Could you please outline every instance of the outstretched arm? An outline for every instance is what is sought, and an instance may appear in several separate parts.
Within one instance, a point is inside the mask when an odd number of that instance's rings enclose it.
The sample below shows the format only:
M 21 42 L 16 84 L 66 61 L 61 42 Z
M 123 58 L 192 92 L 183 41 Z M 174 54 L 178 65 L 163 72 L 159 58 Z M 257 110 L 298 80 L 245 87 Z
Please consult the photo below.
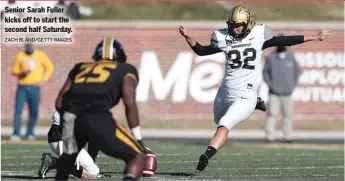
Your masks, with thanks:
M 326 39 L 331 36 L 331 30 L 322 30 L 315 36 L 293 35 L 295 36 L 274 36 L 270 39 L 265 42 L 262 49 L 265 49 L 270 47 L 281 46 L 290 46 L 299 44 L 311 41 L 322 41 Z
M 189 45 L 196 54 L 200 56 L 210 55 L 221 52 L 221 50 L 216 47 L 212 45 L 212 43 L 209 45 L 204 46 L 200 44 L 195 40 L 188 35 L 187 30 L 187 29 L 182 26 L 179 27 L 178 31 L 186 40 Z

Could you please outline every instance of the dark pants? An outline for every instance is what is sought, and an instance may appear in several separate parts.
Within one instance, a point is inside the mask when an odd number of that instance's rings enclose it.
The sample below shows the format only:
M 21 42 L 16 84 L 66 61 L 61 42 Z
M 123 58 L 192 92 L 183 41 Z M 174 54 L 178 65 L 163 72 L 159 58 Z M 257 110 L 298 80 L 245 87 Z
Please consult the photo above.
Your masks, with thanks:
M 117 158 L 122 160 L 126 163 L 128 163 L 138 155 L 138 154 L 143 152 L 144 148 L 141 147 L 133 136 L 125 127 L 118 123 L 116 121 L 112 116 L 112 115 L 108 110 L 103 112 L 89 112 L 85 113 L 79 117 L 75 121 L 75 125 L 74 129 L 75 133 L 75 137 L 79 150 L 85 146 L 87 142 L 90 144 L 94 145 L 94 148 L 98 148 L 104 153 L 112 157 Z M 57 166 L 57 172 L 55 178 L 57 180 L 67 180 L 69 174 L 73 168 L 74 163 L 77 155 L 77 153 L 72 155 L 64 154 L 60 157 L 60 160 Z M 60 115 L 63 117 L 63 113 Z
M 18 85 L 16 93 L 15 104 L 14 126 L 14 131 L 13 135 L 17 135 L 20 136 L 20 132 L 23 108 L 25 103 L 28 103 L 29 109 L 29 117 L 26 136 L 33 135 L 34 135 L 34 127 L 35 127 L 38 116 L 39 109 L 40 95 L 40 89 L 38 86 L 24 85 Z

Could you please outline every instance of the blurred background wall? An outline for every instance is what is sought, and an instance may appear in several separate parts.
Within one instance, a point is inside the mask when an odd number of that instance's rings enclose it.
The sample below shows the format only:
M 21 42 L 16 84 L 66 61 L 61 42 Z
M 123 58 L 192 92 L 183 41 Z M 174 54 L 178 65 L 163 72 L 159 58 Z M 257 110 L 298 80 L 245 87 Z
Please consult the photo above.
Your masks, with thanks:
M 183 37 L 177 34 L 177 29 L 180 24 L 186 27 L 191 35 L 202 44 L 209 44 L 211 32 L 225 27 L 226 11 L 237 3 L 183 3 L 179 2 L 151 3 L 123 3 L 97 2 L 93 3 L 78 3 L 81 18 L 76 18 L 74 24 L 74 43 L 70 45 L 34 45 L 46 52 L 54 63 L 55 69 L 53 77 L 42 89 L 42 94 L 38 125 L 51 125 L 50 120 L 56 96 L 68 73 L 75 63 L 83 61 L 90 61 L 96 44 L 105 36 L 112 36 L 122 42 L 128 55 L 128 61 L 138 68 L 140 75 L 140 81 L 137 98 L 141 117 L 143 125 L 147 127 L 170 128 L 213 128 L 213 102 L 217 89 L 223 78 L 225 56 L 221 53 L 210 56 L 202 57 L 196 56 L 191 50 Z M 315 35 L 321 29 L 332 29 L 334 33 L 333 37 L 324 42 L 310 43 L 295 46 L 290 48 L 294 53 L 303 70 L 298 87 L 294 92 L 295 106 L 294 123 L 296 128 L 307 129 L 343 129 L 344 101 L 344 10 L 343 3 L 243 3 L 254 10 L 258 23 L 266 23 L 271 26 L 275 33 Z M 2 55 L 1 72 L 2 77 L 1 108 L 2 125 L 12 125 L 16 79 L 9 75 L 15 54 L 22 49 L 24 45 L 6 45 L 1 46 Z M 256 111 L 248 121 L 235 128 L 262 128 L 265 113 Z M 123 105 L 119 104 L 113 111 L 116 118 L 124 121 Z M 259 94 L 265 99 L 268 93 L 264 83 L 259 89 Z M 265 55 L 274 49 L 265 50 Z M 27 110 L 22 117 L 27 118 Z

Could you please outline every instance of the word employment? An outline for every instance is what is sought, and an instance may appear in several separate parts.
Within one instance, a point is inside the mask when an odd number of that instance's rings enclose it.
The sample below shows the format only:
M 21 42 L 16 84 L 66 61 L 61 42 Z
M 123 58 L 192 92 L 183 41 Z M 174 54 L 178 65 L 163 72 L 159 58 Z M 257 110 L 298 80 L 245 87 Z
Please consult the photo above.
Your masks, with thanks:
M 32 8 L 33 7 L 21 8 L 18 7 L 14 8 L 6 7 L 5 9 L 5 13 L 63 13 L 64 9 L 63 8 L 55 7 L 48 7 Z

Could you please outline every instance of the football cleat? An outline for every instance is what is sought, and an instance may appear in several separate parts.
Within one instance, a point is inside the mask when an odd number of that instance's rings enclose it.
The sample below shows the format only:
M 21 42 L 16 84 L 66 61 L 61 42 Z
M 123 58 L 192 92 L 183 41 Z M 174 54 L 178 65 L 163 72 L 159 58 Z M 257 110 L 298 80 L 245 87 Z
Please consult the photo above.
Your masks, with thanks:
M 257 99 L 257 103 L 255 109 L 261 110 L 261 111 L 265 112 L 267 108 L 265 102 L 261 99 L 263 98 L 259 97 Z
M 202 171 L 205 169 L 208 164 L 208 160 L 209 160 L 207 156 L 204 154 L 203 154 L 199 157 L 199 161 L 197 166 L 197 170 Z
M 49 171 L 50 170 L 54 168 L 54 164 L 55 160 L 54 160 L 55 158 L 49 153 L 43 153 L 42 155 L 41 162 L 42 160 L 41 167 L 39 169 L 38 174 L 39 178 L 43 179 Z

